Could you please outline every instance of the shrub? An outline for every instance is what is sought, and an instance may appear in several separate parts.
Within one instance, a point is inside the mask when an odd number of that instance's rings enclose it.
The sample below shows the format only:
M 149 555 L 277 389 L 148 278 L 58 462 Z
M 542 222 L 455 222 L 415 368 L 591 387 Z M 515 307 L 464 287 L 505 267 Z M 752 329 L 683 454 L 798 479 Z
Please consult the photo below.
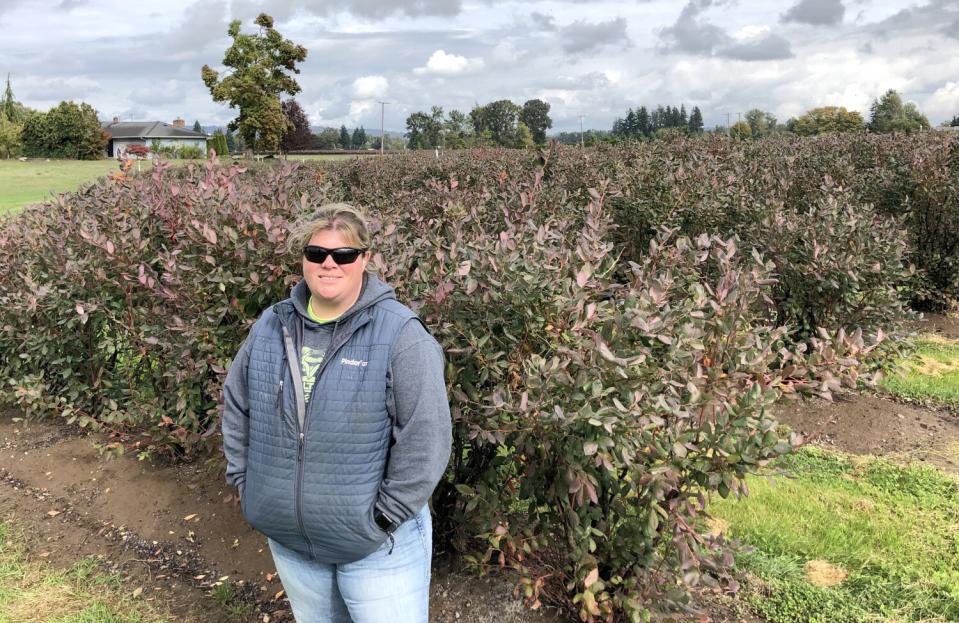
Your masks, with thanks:
M 182 146 L 177 149 L 176 156 L 181 159 L 201 159 L 206 157 L 206 155 L 201 147 L 193 146 Z
M 941 138 L 896 145 L 868 138 L 736 142 L 714 137 L 698 140 L 679 138 L 665 142 L 588 150 L 551 148 L 536 153 L 494 149 L 448 154 L 440 161 L 426 154 L 310 165 L 205 166 L 157 164 L 149 175 L 106 180 L 0 222 L 0 314 L 0 399 L 39 415 L 59 415 L 112 433 L 118 444 L 170 457 L 190 456 L 213 448 L 224 371 L 253 321 L 297 280 L 297 259 L 282 255 L 291 222 L 326 200 L 349 200 L 370 210 L 377 242 L 374 264 L 426 321 L 445 348 L 454 425 L 452 465 L 434 497 L 439 537 L 469 552 L 481 542 L 477 565 L 499 564 L 517 570 L 532 604 L 545 596 L 570 606 L 588 620 L 645 614 L 683 601 L 682 584 L 722 582 L 729 559 L 697 531 L 708 495 L 741 494 L 743 477 L 797 442 L 780 438 L 766 408 L 782 394 L 815 393 L 828 397 L 842 385 L 853 386 L 874 355 L 880 331 L 902 313 L 896 294 L 905 242 L 898 228 L 910 218 L 881 218 L 866 204 L 881 202 L 883 213 L 913 201 L 911 180 L 922 180 L 930 199 L 950 182 L 937 159 L 925 178 L 900 158 L 923 148 L 937 154 Z M 889 167 L 886 178 L 869 167 L 870 160 Z

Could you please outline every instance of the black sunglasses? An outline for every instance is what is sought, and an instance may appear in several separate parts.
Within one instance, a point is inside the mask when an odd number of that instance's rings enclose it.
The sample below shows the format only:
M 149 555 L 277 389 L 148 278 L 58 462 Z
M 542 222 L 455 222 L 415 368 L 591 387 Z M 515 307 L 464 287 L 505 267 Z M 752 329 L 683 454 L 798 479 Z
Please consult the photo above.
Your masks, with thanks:
M 333 249 L 328 249 L 324 247 L 313 245 L 308 245 L 304 247 L 303 252 L 305 259 L 311 262 L 321 264 L 325 261 L 328 255 L 332 256 L 334 262 L 338 265 L 350 264 L 355 262 L 359 256 L 367 251 L 367 248 L 357 248 L 345 247 Z

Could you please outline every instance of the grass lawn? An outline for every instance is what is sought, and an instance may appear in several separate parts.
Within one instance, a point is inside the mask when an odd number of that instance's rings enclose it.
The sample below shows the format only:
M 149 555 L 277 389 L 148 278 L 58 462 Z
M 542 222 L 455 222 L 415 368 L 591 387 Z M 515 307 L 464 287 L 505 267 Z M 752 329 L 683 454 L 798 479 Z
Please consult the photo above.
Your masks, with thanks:
M 959 481 L 926 466 L 902 467 L 873 458 L 859 458 L 807 447 L 778 464 L 794 477 L 749 477 L 750 496 L 741 500 L 715 500 L 710 511 L 727 526 L 730 535 L 752 549 L 738 555 L 738 565 L 749 574 L 744 591 L 746 603 L 772 623 L 798 622 L 853 623 L 876 621 L 935 622 L 959 621 Z
M 920 402 L 930 402 L 955 406 L 959 405 L 959 340 L 952 340 L 933 335 L 927 335 L 915 340 L 915 352 L 908 359 L 899 362 L 899 371 L 886 376 L 880 384 L 885 390 L 898 397 Z
M 42 201 L 48 198 L 54 193 L 76 190 L 82 184 L 119 169 L 115 160 L 84 161 L 56 160 L 47 161 L 37 160 L 22 162 L 15 160 L 0 160 L 0 213 Z
M 49 564 L 27 561 L 14 529 L 0 523 L 0 623 L 157 623 L 170 620 L 151 603 L 144 601 L 137 589 L 130 589 L 119 576 L 102 573 L 96 560 L 87 558 L 75 564 L 66 572 L 55 570 Z
M 113 158 L 95 161 L 55 160 L 32 160 L 25 162 L 14 160 L 0 160 L 0 214 L 48 199 L 52 194 L 76 190 L 85 183 L 118 170 L 117 162 Z M 299 161 L 338 160 L 354 157 L 347 155 L 314 155 L 312 156 L 297 156 L 290 159 Z M 148 170 L 151 165 L 150 161 L 141 161 L 140 165 L 143 170 Z M 179 164 L 194 161 L 181 161 L 171 161 Z

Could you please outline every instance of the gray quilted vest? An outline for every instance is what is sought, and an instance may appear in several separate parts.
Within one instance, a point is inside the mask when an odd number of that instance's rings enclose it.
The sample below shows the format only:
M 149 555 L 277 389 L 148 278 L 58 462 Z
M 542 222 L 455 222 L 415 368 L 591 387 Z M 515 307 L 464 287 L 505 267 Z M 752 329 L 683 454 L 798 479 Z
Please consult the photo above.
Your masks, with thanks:
M 302 383 L 293 379 L 300 374 L 298 360 L 291 367 L 284 344 L 284 327 L 292 335 L 300 320 L 289 299 L 268 309 L 250 331 L 251 349 L 248 376 L 250 421 L 246 478 L 240 507 L 250 524 L 273 540 L 312 559 L 331 564 L 357 560 L 374 551 L 387 537 L 373 522 L 373 509 L 384 474 L 391 440 L 392 423 L 386 405 L 388 370 L 392 346 L 403 326 L 417 315 L 392 298 L 384 298 L 350 316 L 334 330 L 333 340 L 313 388 L 312 398 L 307 402 L 302 431 L 297 415 L 298 392 L 302 393 Z

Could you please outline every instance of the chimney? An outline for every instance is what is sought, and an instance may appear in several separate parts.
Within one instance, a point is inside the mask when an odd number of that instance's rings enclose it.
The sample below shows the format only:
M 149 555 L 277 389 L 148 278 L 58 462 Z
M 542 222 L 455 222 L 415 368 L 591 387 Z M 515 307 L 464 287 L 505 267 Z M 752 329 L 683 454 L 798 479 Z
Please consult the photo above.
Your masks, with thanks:
M 179 128 L 184 128 L 185 126 L 185 120 L 181 118 L 177 117 L 179 118 L 174 119 L 172 123 L 173 126 Z
M 112 122 L 113 123 L 117 123 L 120 121 L 118 116 L 114 116 Z

